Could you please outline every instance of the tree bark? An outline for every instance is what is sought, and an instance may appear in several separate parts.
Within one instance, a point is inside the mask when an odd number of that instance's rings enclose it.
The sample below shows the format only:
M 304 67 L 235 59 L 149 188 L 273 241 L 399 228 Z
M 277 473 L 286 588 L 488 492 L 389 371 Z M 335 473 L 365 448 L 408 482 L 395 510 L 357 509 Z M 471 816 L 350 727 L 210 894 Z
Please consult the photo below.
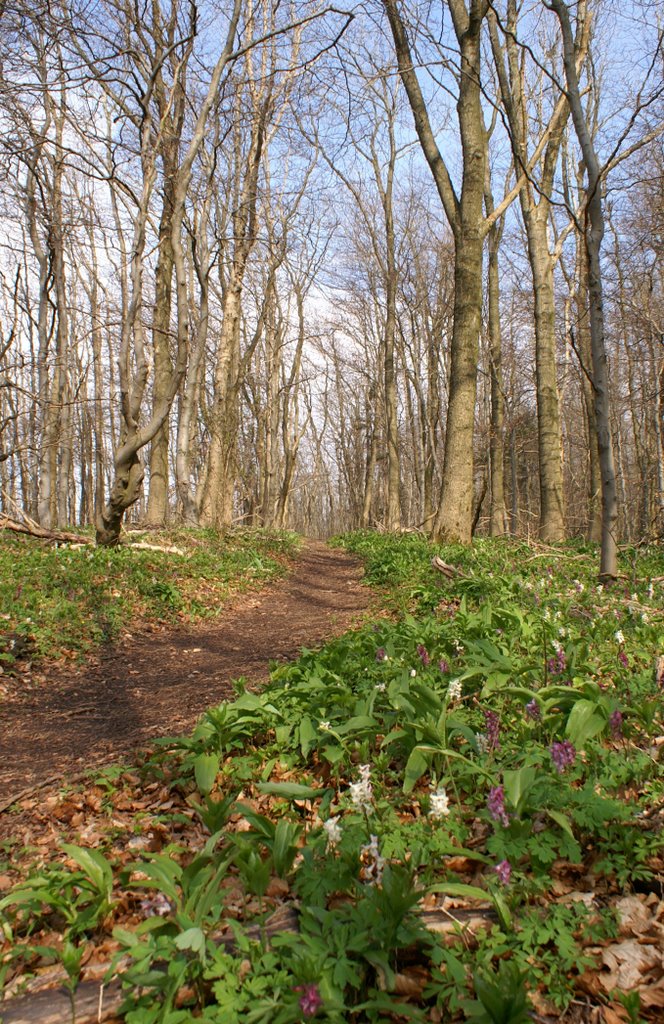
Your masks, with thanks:
M 488 9 L 487 0 L 470 0 L 468 10 L 462 0 L 448 0 L 460 55 L 457 110 L 463 159 L 461 194 L 457 199 L 448 170 L 436 142 L 429 120 L 425 101 L 418 82 L 404 25 L 397 8 L 397 0 L 383 0 L 394 42 L 400 74 L 409 100 L 421 146 L 430 168 L 455 240 L 454 282 L 455 286 L 454 315 L 450 360 L 451 365 L 442 490 L 432 533 L 434 540 L 467 543 L 471 542 L 474 480 L 473 444 L 482 297 L 482 242 L 489 227 L 483 216 L 483 205 L 487 150 L 487 142 L 482 109 L 481 70 L 481 28 Z
M 557 16 L 561 29 L 567 94 L 575 130 L 582 152 L 587 172 L 586 207 L 584 214 L 584 237 L 588 261 L 588 293 L 596 424 L 602 483 L 602 534 L 600 560 L 600 577 L 613 578 L 617 575 L 617 532 L 618 508 L 615 467 L 611 431 L 608 366 L 604 333 L 603 289 L 601 263 L 601 247 L 604 234 L 604 221 L 600 167 L 592 137 L 584 113 L 575 58 L 573 34 L 567 5 L 561 0 L 551 0 L 551 6 Z M 577 6 L 577 22 L 586 19 L 586 5 L 585 0 Z

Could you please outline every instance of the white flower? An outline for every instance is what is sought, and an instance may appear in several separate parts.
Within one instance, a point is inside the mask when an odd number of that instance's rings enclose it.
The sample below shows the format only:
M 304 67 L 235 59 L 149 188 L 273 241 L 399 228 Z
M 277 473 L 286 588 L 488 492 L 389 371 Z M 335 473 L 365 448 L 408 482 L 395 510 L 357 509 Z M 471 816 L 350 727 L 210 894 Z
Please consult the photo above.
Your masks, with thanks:
M 525 589 L 529 590 L 530 591 L 534 589 L 534 587 L 531 581 L 525 581 L 523 585 Z
M 410 676 L 411 678 L 415 678 L 417 674 L 416 669 L 415 670 L 414 668 L 410 670 Z
M 648 595 L 649 599 L 652 599 L 654 595 L 654 585 L 652 582 L 649 584 L 648 591 Z
M 458 678 L 450 681 L 448 688 L 448 699 L 451 701 L 455 701 L 460 699 L 462 695 L 462 686 L 461 682 Z
M 550 611 L 547 607 L 544 612 L 543 616 L 546 621 L 549 621 L 551 617 Z
M 439 787 L 436 791 L 431 794 L 430 799 L 430 804 L 429 817 L 435 820 L 439 820 L 449 814 L 449 800 L 444 787 Z
M 385 859 L 380 855 L 377 836 L 370 834 L 370 842 L 360 848 L 360 858 L 362 866 L 361 871 L 361 877 L 363 881 L 370 885 L 377 885 L 382 881 L 382 877 L 385 864 Z
M 558 641 L 554 639 L 552 642 L 553 649 L 555 650 L 557 654 L 560 654 L 564 649 L 562 644 Z
M 601 595 L 604 589 L 604 588 L 603 584 L 598 584 L 596 588 L 596 593 Z
M 370 779 L 370 772 L 371 770 L 369 765 L 362 765 L 359 770 L 360 772 L 360 781 L 350 784 L 350 795 L 353 805 L 359 810 L 368 814 L 372 809 L 373 805 L 373 791 Z
M 328 721 L 320 721 L 319 724 L 319 729 L 322 731 L 329 731 L 330 729 L 330 722 Z
M 384 692 L 386 689 L 386 685 L 385 681 L 377 684 L 376 683 L 375 690 L 379 692 Z
M 328 819 L 323 823 L 323 827 L 327 835 L 327 844 L 328 848 L 336 846 L 340 842 L 342 835 L 342 830 L 339 824 L 339 816 L 335 816 Z
M 486 753 L 489 747 L 488 738 L 485 733 L 476 733 L 475 737 L 479 752 L 482 753 Z
M 632 593 L 631 597 L 631 601 L 637 603 L 638 603 L 639 599 L 637 594 L 636 593 Z
M 647 624 L 649 620 L 649 617 L 647 613 L 643 612 L 640 617 L 642 622 L 645 624 Z
M 618 644 L 625 644 L 625 639 L 624 635 L 621 630 L 617 630 L 614 635 L 615 639 Z
M 564 627 L 560 627 L 558 631 L 558 633 L 561 638 L 565 638 L 567 636 L 568 632 L 566 628 Z

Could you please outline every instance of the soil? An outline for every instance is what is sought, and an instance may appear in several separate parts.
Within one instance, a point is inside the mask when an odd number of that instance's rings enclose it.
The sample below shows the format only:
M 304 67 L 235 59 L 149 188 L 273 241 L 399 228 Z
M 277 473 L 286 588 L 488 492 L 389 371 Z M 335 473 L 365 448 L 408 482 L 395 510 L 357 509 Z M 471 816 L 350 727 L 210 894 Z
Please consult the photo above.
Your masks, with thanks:
M 0 707 L 0 810 L 27 787 L 58 780 L 121 758 L 157 737 L 188 733 L 205 709 L 235 696 L 233 681 L 242 677 L 254 685 L 267 679 L 271 663 L 294 659 L 302 647 L 313 648 L 359 622 L 371 603 L 370 591 L 361 583 L 362 563 L 343 552 L 309 540 L 291 566 L 289 575 L 257 592 L 237 598 L 216 619 L 193 625 L 171 627 L 153 626 L 154 632 L 141 631 L 101 650 L 96 658 L 81 666 L 53 666 L 39 672 L 39 683 L 16 689 Z

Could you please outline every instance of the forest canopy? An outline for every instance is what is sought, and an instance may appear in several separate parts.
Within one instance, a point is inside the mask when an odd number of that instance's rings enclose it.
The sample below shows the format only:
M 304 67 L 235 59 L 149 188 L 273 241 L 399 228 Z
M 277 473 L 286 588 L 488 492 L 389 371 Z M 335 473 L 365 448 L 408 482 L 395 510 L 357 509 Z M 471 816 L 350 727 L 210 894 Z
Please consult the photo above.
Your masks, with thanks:
M 518 535 L 556 541 L 579 534 L 602 543 L 602 572 L 613 574 L 617 541 L 657 538 L 664 528 L 664 411 L 662 55 L 658 5 L 460 0 L 437 4 L 372 0 L 361 5 L 255 0 L 231 4 L 105 0 L 26 4 L 11 0 L 2 7 L 0 100 L 3 245 L 0 250 L 0 477 L 2 513 L 51 529 L 94 524 L 99 543 L 116 544 L 125 517 L 158 527 L 173 522 L 223 528 L 239 523 L 293 528 L 316 536 L 360 526 L 417 527 L 436 538 L 467 542 L 474 533 Z

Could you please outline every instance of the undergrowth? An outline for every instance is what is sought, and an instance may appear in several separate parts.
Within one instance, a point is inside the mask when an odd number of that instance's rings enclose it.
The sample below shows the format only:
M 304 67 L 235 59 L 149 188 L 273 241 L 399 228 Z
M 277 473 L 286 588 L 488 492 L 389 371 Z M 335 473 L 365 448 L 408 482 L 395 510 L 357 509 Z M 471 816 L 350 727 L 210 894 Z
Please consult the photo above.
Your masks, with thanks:
M 284 571 L 283 559 L 297 549 L 297 536 L 284 532 L 237 530 L 224 535 L 211 530 L 175 530 L 133 534 L 131 540 L 178 548 L 182 553 L 139 549 L 125 542 L 116 548 L 57 546 L 5 532 L 0 532 L 0 663 L 11 666 L 18 653 L 42 660 L 86 653 L 100 643 L 116 638 L 123 629 L 134 626 L 138 620 L 200 619 L 217 614 L 231 593 L 267 580 Z
M 593 1009 L 608 1008 L 617 1020 L 657 1020 L 657 975 L 647 974 L 622 988 L 601 957 L 605 948 L 616 953 L 625 934 L 625 898 L 641 892 L 646 919 L 664 877 L 661 813 L 664 789 L 656 739 L 662 732 L 662 678 L 654 666 L 664 649 L 661 585 L 652 579 L 664 574 L 662 550 L 628 553 L 621 579 L 611 587 L 597 585 L 595 553 L 580 545 L 534 550 L 522 543 L 480 541 L 470 549 L 435 549 L 421 538 L 361 533 L 340 540 L 365 559 L 367 578 L 380 586 L 396 615 L 354 631 L 275 670 L 267 688 L 208 711 L 190 738 L 164 741 L 146 764 L 93 785 L 101 795 L 93 829 L 102 838 L 93 849 L 69 829 L 48 864 L 31 861 L 24 850 L 7 850 L 5 868 L 17 882 L 0 902 L 5 941 L 5 979 L 11 993 L 49 958 L 60 961 L 74 989 L 90 946 L 114 950 L 126 993 L 125 1018 L 130 1024 L 179 1024 L 194 1018 L 219 1024 L 283 1024 L 310 1019 L 335 1024 L 411 1020 L 522 1024 L 536 1011 L 560 1021 L 578 995 Z M 142 830 L 118 829 L 119 815 L 133 800 L 141 805 Z M 275 910 L 297 907 L 298 929 L 270 928 Z M 661 925 L 642 920 L 635 946 L 646 946 Z M 430 567 L 434 552 L 457 569 L 450 581 Z M 148 785 L 158 794 L 148 809 L 140 796 Z

